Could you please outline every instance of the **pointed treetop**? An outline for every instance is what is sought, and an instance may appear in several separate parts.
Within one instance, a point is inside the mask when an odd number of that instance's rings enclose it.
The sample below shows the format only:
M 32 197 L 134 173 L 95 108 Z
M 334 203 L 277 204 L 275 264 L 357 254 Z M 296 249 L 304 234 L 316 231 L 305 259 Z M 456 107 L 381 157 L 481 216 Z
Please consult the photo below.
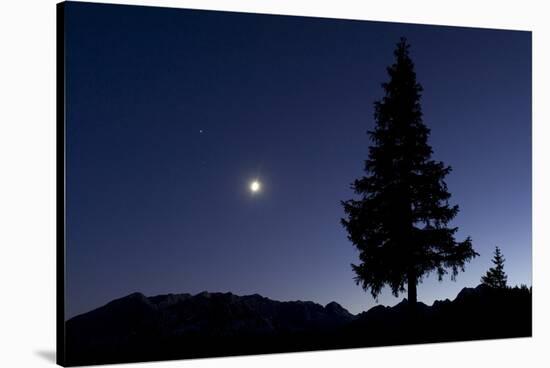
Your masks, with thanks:
M 497 246 L 495 249 L 494 256 L 492 261 L 495 266 L 490 268 L 487 272 L 481 279 L 482 284 L 497 289 L 503 289 L 507 287 L 507 276 L 504 271 L 504 264 L 505 260 L 503 256 L 499 247 Z

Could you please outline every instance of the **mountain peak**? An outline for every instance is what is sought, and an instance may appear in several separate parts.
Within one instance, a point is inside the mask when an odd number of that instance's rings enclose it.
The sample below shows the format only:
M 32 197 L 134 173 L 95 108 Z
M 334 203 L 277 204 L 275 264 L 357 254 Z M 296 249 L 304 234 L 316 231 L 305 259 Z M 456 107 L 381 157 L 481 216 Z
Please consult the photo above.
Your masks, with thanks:
M 333 301 L 329 303 L 324 307 L 326 311 L 332 315 L 337 317 L 343 320 L 350 320 L 355 318 L 356 317 L 338 303 L 334 301 Z

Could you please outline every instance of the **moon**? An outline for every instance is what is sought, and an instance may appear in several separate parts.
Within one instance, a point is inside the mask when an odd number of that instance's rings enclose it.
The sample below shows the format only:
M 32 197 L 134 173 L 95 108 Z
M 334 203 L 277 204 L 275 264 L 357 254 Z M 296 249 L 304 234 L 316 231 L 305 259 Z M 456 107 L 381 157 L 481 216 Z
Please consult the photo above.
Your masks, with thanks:
M 255 180 L 250 183 L 250 189 L 252 193 L 260 192 L 258 191 L 261 189 L 261 185 L 259 181 Z

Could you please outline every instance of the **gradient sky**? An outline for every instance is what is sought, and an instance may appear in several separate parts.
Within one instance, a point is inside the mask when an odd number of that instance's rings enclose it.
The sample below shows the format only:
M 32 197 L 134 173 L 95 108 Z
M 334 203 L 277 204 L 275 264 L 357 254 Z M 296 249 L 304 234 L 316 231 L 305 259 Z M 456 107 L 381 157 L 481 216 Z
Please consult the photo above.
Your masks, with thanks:
M 340 202 L 354 196 L 348 185 L 361 174 L 370 142 L 365 132 L 373 127 L 373 102 L 384 94 L 379 84 L 387 80 L 386 67 L 393 62 L 393 50 L 401 35 L 408 38 L 419 81 L 423 86 L 424 121 L 432 130 L 433 157 L 454 167 L 447 180 L 452 199 L 462 209 L 452 225 L 460 226 L 459 239 L 471 234 L 475 250 L 481 253 L 453 283 L 448 277 L 441 284 L 433 274 L 418 289 L 419 300 L 431 304 L 435 299 L 454 298 L 461 288 L 475 285 L 490 266 L 494 246 L 502 247 L 509 284 L 531 284 L 531 33 L 420 25 L 76 3 L 66 4 L 67 239 L 67 318 L 80 314 L 137 290 L 147 295 L 187 292 L 192 294 L 205 290 L 247 294 L 258 293 L 276 300 L 310 300 L 324 304 L 335 300 L 354 313 L 373 307 L 377 302 L 354 283 L 350 263 L 358 262 L 358 254 L 338 221 L 344 215 Z M 394 298 L 386 288 L 377 303 L 392 305 L 407 295 Z M 252 196 L 247 186 L 254 177 L 262 180 L 262 192 Z

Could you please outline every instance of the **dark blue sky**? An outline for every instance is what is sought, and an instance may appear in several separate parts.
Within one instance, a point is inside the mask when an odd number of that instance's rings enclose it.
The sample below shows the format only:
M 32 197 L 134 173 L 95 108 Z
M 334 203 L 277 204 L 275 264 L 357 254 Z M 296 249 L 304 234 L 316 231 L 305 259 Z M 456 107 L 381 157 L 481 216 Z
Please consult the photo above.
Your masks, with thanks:
M 502 248 L 510 284 L 531 283 L 531 33 L 525 32 L 186 10 L 68 3 L 66 8 L 67 196 L 67 317 L 75 316 L 137 290 L 149 295 L 172 292 L 229 291 L 238 294 L 258 293 L 279 300 L 311 300 L 324 304 L 334 300 L 355 313 L 372 307 L 376 302 L 354 283 L 350 264 L 359 258 L 338 220 L 344 215 L 339 201 L 351 198 L 350 182 L 361 175 L 369 144 L 366 131 L 373 127 L 373 102 L 382 96 L 381 82 L 387 81 L 385 68 L 393 62 L 393 50 L 401 35 L 408 38 L 419 81 L 423 86 L 424 121 L 430 128 L 434 158 L 454 167 L 446 182 L 461 210 L 453 224 L 460 227 L 459 237 L 472 236 L 474 247 L 480 254 L 456 280 L 438 283 L 434 274 L 418 287 L 419 299 L 430 304 L 434 299 L 453 298 L 463 286 L 475 286 L 489 266 L 495 244 Z M 256 177 L 263 185 L 261 193 L 252 196 L 247 186 Z M 399 301 L 386 290 L 377 302 L 391 305 Z

